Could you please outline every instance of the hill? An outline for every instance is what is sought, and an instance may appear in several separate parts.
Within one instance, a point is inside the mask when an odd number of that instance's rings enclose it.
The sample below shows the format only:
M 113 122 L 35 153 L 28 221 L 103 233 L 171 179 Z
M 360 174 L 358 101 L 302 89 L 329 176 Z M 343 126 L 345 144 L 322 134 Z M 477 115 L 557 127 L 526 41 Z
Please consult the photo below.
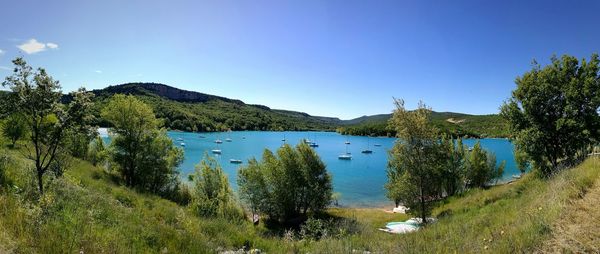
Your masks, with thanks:
M 497 114 L 483 115 L 474 115 L 450 112 L 437 112 L 433 111 L 431 114 L 431 121 L 443 132 L 455 136 L 484 137 L 508 137 L 509 133 L 508 126 L 505 120 Z M 392 114 L 377 114 L 379 115 L 364 116 L 350 120 L 343 121 L 337 131 L 343 134 L 356 135 L 367 135 L 390 136 L 395 135 L 394 131 L 388 128 L 387 123 Z
M 115 94 L 128 94 L 136 96 L 152 107 L 158 117 L 164 119 L 164 126 L 170 129 L 188 131 L 215 131 L 238 130 L 328 130 L 333 131 L 340 122 L 339 118 L 312 116 L 306 113 L 293 111 L 272 109 L 266 106 L 247 104 L 240 100 L 233 99 L 191 91 L 183 90 L 162 84 L 154 83 L 129 83 L 92 91 L 96 96 L 96 110 L 95 115 L 99 116 L 100 110 L 111 96 Z M 98 124 L 102 126 L 109 126 L 99 118 Z
M 392 114 L 383 114 L 364 116 L 349 120 L 341 120 L 335 117 L 315 116 L 302 112 L 279 109 L 272 109 L 265 105 L 247 104 L 240 100 L 234 99 L 192 91 L 188 91 L 157 83 L 128 83 L 91 91 L 95 94 L 95 115 L 97 119 L 97 124 L 104 127 L 110 126 L 100 116 L 100 112 L 110 97 L 116 94 L 125 94 L 134 95 L 152 107 L 156 115 L 164 120 L 164 126 L 169 129 L 187 131 L 195 131 L 202 132 L 236 130 L 263 130 L 280 131 L 287 130 L 298 131 L 311 130 L 332 131 L 336 130 L 342 134 L 359 135 L 394 136 L 394 131 L 388 128 L 387 123 Z M 431 119 L 436 126 L 443 132 L 455 136 L 482 137 L 508 137 L 508 128 L 506 122 L 498 114 L 482 115 L 474 115 L 450 112 L 432 112 Z M 71 98 L 65 94 L 63 101 L 68 102 Z

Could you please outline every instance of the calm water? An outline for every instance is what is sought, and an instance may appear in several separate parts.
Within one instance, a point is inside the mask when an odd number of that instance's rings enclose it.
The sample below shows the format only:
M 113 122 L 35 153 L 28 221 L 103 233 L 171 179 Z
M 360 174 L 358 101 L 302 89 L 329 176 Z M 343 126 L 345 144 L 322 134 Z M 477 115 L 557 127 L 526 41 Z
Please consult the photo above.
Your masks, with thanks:
M 265 148 L 276 151 L 283 143 L 281 139 L 285 138 L 289 144 L 295 145 L 303 139 L 309 139 L 316 142 L 320 145 L 315 149 L 327 166 L 328 171 L 332 174 L 335 192 L 341 193 L 340 205 L 351 206 L 379 206 L 392 204 L 385 196 L 384 184 L 386 180 L 387 151 L 393 146 L 395 138 L 370 138 L 358 136 L 345 136 L 332 132 L 273 132 L 259 131 L 253 132 L 245 131 L 244 132 L 208 133 L 168 132 L 169 136 L 180 143 L 177 139 L 181 138 L 185 144 L 185 159 L 180 167 L 182 178 L 187 179 L 187 175 L 194 172 L 195 165 L 199 163 L 205 153 L 216 158 L 227 174 L 234 189 L 238 188 L 236 184 L 237 171 L 239 167 L 245 165 L 247 160 L 253 157 L 260 159 Z M 507 139 L 481 139 L 482 147 L 495 153 L 499 162 L 505 159 L 506 167 L 503 179 L 508 181 L 513 174 L 519 174 L 512 154 L 513 146 Z M 346 152 L 346 141 L 351 142 L 347 146 L 348 152 L 352 153 L 352 160 L 339 160 L 338 155 Z M 217 148 L 223 150 L 221 155 L 211 155 L 211 150 Z M 233 164 L 228 161 L 232 159 L 243 160 L 243 164 Z M 473 146 L 476 140 L 464 140 L 465 145 Z M 368 146 L 373 154 L 364 154 L 360 153 Z M 218 145 L 213 142 L 217 139 L 221 139 L 223 143 Z M 226 142 L 225 138 L 231 138 L 233 142 Z M 377 143 L 381 146 L 373 146 Z

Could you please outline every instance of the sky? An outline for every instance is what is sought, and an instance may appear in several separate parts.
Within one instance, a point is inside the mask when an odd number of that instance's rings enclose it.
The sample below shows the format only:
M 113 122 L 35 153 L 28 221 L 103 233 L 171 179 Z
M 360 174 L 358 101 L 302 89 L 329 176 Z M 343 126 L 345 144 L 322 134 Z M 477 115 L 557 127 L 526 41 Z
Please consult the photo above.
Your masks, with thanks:
M 421 99 L 435 111 L 449 111 L 476 114 L 497 113 L 499 107 L 510 95 L 516 77 L 531 69 L 532 59 L 547 65 L 551 56 L 566 54 L 589 59 L 592 53 L 600 51 L 600 1 L 489 1 L 479 0 L 469 1 L 297 0 L 218 0 L 210 1 L 148 0 L 104 0 L 0 1 L 0 80 L 12 73 L 11 60 L 22 55 L 33 67 L 43 67 L 56 79 L 60 80 L 65 93 L 83 86 L 91 90 L 129 82 L 159 82 L 179 88 L 238 99 L 248 103 L 347 119 L 373 114 L 390 113 L 393 108 L 393 98 L 403 98 L 408 108 L 414 108 Z

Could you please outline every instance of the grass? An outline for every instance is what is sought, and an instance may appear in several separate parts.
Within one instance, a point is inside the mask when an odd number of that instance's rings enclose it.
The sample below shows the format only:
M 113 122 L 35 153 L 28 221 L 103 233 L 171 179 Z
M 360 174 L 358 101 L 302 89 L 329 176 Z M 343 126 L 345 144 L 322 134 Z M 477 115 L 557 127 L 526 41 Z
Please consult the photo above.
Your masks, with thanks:
M 371 251 L 387 253 L 480 253 L 484 252 L 503 253 L 544 251 L 562 250 L 585 251 L 598 249 L 598 242 L 593 239 L 582 244 L 567 240 L 597 234 L 599 213 L 595 206 L 600 198 L 600 187 L 594 185 L 600 174 L 600 158 L 591 158 L 575 168 L 563 171 L 552 179 L 545 180 L 528 176 L 515 183 L 499 186 L 486 190 L 473 190 L 459 197 L 450 198 L 433 211 L 440 220 L 418 232 L 404 235 L 392 235 L 376 230 L 387 222 L 406 220 L 408 215 L 386 213 L 379 209 L 362 209 L 332 208 L 327 211 L 330 217 L 337 218 L 339 229 L 352 229 L 317 241 L 271 231 L 262 225 L 256 227 L 245 221 L 235 222 L 218 219 L 198 218 L 186 208 L 155 196 L 138 193 L 116 183 L 113 176 L 84 161 L 74 160 L 71 169 L 61 178 L 51 181 L 46 195 L 37 202 L 33 195 L 35 186 L 26 170 L 28 162 L 15 150 L 2 151 L 12 159 L 7 172 L 15 187 L 0 192 L 0 253 L 70 253 L 82 251 L 86 253 L 127 253 L 131 252 L 154 253 L 212 253 L 221 250 L 236 250 L 244 246 L 255 248 L 271 253 L 349 253 L 355 251 Z M 564 228 L 565 221 L 573 228 L 569 231 Z

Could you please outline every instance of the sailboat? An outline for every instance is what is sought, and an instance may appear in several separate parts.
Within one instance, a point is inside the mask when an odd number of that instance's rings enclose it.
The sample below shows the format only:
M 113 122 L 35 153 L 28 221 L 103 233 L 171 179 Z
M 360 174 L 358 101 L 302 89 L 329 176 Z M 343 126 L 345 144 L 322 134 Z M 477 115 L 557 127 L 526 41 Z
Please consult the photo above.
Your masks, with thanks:
M 309 146 L 315 148 L 315 147 L 319 147 L 318 143 L 315 141 L 313 141 L 317 139 L 316 138 L 316 136 L 313 136 L 314 139 L 313 140 L 312 142 L 309 143 Z
M 349 144 L 346 144 L 346 150 L 345 154 L 342 154 L 338 156 L 338 159 L 345 160 L 351 160 L 352 158 L 351 152 L 350 154 L 348 151 L 348 147 L 347 145 Z
M 220 148 L 219 150 L 218 144 L 223 143 L 221 142 L 216 142 L 221 140 L 218 140 L 214 142 L 217 143 L 217 148 L 216 148 L 210 151 L 214 154 L 221 154 L 222 152 Z
M 235 164 L 241 164 L 242 162 L 242 160 L 236 159 L 230 159 L 230 163 Z
M 361 153 L 367 154 L 371 154 L 373 151 L 369 149 L 370 140 L 369 136 L 367 139 L 368 143 L 367 142 L 367 147 L 366 149 L 361 151 Z

